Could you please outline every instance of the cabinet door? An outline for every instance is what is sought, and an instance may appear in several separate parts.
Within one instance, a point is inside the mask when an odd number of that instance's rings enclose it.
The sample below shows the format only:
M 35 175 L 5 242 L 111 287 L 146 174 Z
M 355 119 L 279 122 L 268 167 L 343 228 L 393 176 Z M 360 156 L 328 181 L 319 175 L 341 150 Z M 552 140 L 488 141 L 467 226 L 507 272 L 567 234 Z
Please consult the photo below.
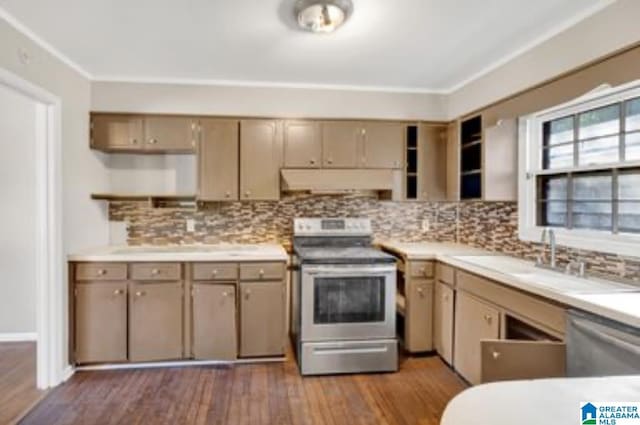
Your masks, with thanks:
M 566 376 L 566 344 L 562 342 L 544 341 L 487 340 L 483 340 L 481 344 L 481 383 L 508 380 L 537 379 Z
M 143 119 L 137 116 L 129 115 L 107 114 L 104 115 L 96 114 L 91 116 L 91 147 L 95 149 L 133 151 L 144 149 Z
M 145 136 L 145 150 L 169 152 L 194 152 L 196 145 L 196 123 L 194 119 L 187 117 L 149 116 L 144 118 Z
M 320 124 L 312 121 L 288 121 L 284 123 L 284 166 L 288 168 L 316 168 L 320 167 L 321 155 L 321 145 Z
M 280 171 L 282 159 L 282 138 L 281 123 L 273 120 L 245 120 L 241 122 L 240 139 L 240 184 L 241 200 L 278 200 L 280 195 Z
M 456 295 L 455 307 L 454 358 L 454 368 L 467 380 L 474 385 L 481 383 L 481 340 L 499 338 L 499 310 L 459 290 Z
M 421 352 L 433 350 L 433 281 L 429 280 L 424 280 L 410 279 L 406 299 L 405 348 L 410 352 Z
M 448 363 L 452 364 L 453 346 L 454 292 L 451 288 L 440 282 L 436 282 L 434 296 L 434 347 L 440 356 Z
M 363 149 L 360 166 L 366 168 L 400 169 L 403 164 L 403 153 L 405 125 L 398 123 L 366 123 L 364 127 Z
M 354 168 L 358 167 L 358 152 L 362 137 L 362 125 L 358 122 L 354 122 L 347 121 L 343 122 L 322 122 L 322 141 L 323 167 L 328 168 Z
M 271 282 L 240 282 L 240 319 L 241 323 L 240 338 L 240 356 L 245 357 L 284 355 L 285 337 L 285 288 L 283 282 L 275 281 Z
M 483 173 L 484 201 L 517 201 L 517 160 L 518 132 L 517 119 L 511 118 L 502 120 L 494 126 L 485 129 L 483 147 Z
M 456 121 L 449 124 L 447 134 L 446 161 L 446 197 L 448 201 L 458 201 L 460 197 L 459 191 L 460 187 L 459 175 L 460 169 L 460 156 L 459 127 L 459 123 Z
M 122 362 L 127 360 L 127 288 L 126 283 L 93 282 L 84 284 L 75 284 L 75 358 L 77 363 Z
M 183 290 L 181 282 L 159 283 L 136 283 L 131 283 L 130 292 L 129 347 L 131 361 L 146 361 L 178 359 L 183 358 Z
M 192 297 L 193 325 L 193 354 L 196 359 L 231 360 L 235 360 L 237 356 L 235 289 L 235 284 L 218 284 L 196 283 L 193 287 Z
M 238 200 L 238 194 L 239 176 L 238 172 L 239 162 L 239 121 L 230 120 L 202 119 L 200 123 L 200 140 L 198 150 L 198 199 L 206 201 Z

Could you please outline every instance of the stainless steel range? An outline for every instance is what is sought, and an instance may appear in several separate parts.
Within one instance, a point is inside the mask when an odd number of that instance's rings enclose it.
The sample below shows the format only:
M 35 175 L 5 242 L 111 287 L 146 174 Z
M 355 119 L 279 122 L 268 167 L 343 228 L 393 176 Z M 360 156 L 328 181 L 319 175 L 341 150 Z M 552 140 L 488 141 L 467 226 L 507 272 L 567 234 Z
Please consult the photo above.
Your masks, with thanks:
M 371 247 L 371 224 L 369 219 L 322 219 L 300 218 L 294 220 L 294 269 L 292 283 L 292 332 L 294 339 L 298 364 L 303 375 L 391 371 L 398 370 L 398 353 L 395 324 L 396 258 Z

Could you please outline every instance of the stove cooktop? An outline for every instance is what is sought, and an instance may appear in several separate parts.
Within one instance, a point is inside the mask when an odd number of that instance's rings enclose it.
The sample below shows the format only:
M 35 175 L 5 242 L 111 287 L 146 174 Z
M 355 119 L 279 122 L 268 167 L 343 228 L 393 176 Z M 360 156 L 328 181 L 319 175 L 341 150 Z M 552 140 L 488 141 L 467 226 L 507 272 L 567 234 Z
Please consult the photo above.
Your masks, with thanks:
M 372 247 L 295 247 L 295 251 L 298 256 L 301 263 L 306 264 L 366 264 L 389 263 L 394 263 L 396 258 L 390 255 Z

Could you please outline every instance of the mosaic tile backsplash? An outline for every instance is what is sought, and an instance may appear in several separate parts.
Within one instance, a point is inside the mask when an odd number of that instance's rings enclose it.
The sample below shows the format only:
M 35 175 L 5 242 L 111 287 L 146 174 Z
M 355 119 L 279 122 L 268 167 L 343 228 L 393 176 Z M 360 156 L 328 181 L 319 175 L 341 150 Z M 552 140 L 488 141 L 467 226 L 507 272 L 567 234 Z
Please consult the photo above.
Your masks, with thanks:
M 146 202 L 119 202 L 110 204 L 109 213 L 110 221 L 127 221 L 128 244 L 133 245 L 158 245 L 212 243 L 250 243 L 271 242 L 290 245 L 294 217 L 368 217 L 372 220 L 374 236 L 378 241 L 388 239 L 408 242 L 427 241 L 444 241 L 461 243 L 534 261 L 540 249 L 538 245 L 520 241 L 517 234 L 517 204 L 513 202 L 403 202 L 381 201 L 372 196 L 354 195 L 298 195 L 284 196 L 280 201 L 240 202 L 209 204 L 198 209 L 170 208 L 151 208 Z M 558 247 L 558 261 L 561 266 L 572 260 L 586 260 L 589 273 L 640 280 L 640 258 L 628 258 L 615 255 Z M 194 219 L 195 232 L 186 232 L 186 219 Z M 425 218 L 431 223 L 428 231 L 422 231 L 422 222 Z

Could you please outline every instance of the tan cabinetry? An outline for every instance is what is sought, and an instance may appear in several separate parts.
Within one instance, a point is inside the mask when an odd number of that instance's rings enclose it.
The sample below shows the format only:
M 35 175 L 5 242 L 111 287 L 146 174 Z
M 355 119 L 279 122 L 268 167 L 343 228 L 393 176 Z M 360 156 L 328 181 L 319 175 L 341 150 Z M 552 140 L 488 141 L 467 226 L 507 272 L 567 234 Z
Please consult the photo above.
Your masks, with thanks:
M 397 169 L 402 168 L 403 164 L 404 139 L 405 125 L 401 123 L 385 122 L 371 122 L 363 125 L 362 153 L 359 166 L 362 168 L 376 168 Z
M 434 298 L 434 347 L 438 354 L 449 364 L 453 364 L 453 336 L 454 314 L 454 290 L 438 279 L 435 285 Z
M 75 361 L 80 364 L 106 362 L 122 362 L 127 361 L 127 282 L 89 282 L 75 285 Z
M 235 360 L 237 356 L 236 302 L 235 291 L 235 284 L 203 283 L 194 283 L 192 291 L 193 355 L 195 359 Z
M 405 341 L 405 348 L 410 352 L 421 352 L 433 350 L 433 300 L 434 284 L 433 280 L 414 279 L 408 281 L 408 289 L 406 295 L 406 318 Z
M 145 136 L 145 149 L 166 152 L 195 152 L 197 132 L 195 119 L 188 117 L 154 116 L 149 116 L 144 118 Z
M 183 357 L 183 289 L 182 282 L 164 282 L 160 283 L 134 282 L 130 284 L 129 321 L 129 348 L 131 361 L 146 361 L 179 359 Z
M 197 137 L 197 120 L 191 117 L 173 116 L 162 116 L 148 115 L 144 116 L 132 114 L 98 114 L 91 115 L 91 135 L 90 144 L 92 148 L 108 151 L 118 151 L 156 153 L 194 153 Z
M 418 151 L 418 185 L 419 199 L 433 201 L 443 201 L 447 199 L 447 168 L 448 164 L 447 151 L 447 127 L 442 125 L 430 124 L 423 124 L 419 126 Z
M 320 168 L 322 159 L 322 149 L 320 123 L 312 121 L 285 121 L 284 126 L 284 168 Z
M 145 145 L 144 135 L 143 118 L 135 115 L 104 114 L 93 114 L 91 118 L 91 130 L 90 145 L 92 148 L 110 151 L 139 151 L 144 149 Z
M 239 122 L 235 120 L 202 119 L 200 123 L 200 139 L 198 149 L 198 199 L 202 201 L 215 201 L 238 200 L 239 196 Z
M 274 356 L 284 354 L 285 340 L 285 286 L 283 281 L 266 281 L 262 282 L 240 282 L 240 357 Z
M 322 129 L 322 146 L 323 160 L 322 165 L 326 168 L 356 168 L 359 166 L 358 155 L 363 134 L 363 129 L 360 122 L 346 121 L 327 121 L 321 123 Z
M 455 335 L 453 364 L 456 370 L 467 380 L 473 384 L 481 384 L 481 341 L 487 339 L 498 339 L 500 335 L 500 313 L 496 308 L 471 296 L 464 292 L 458 291 L 455 302 Z
M 280 195 L 280 170 L 282 162 L 282 123 L 274 120 L 241 120 L 240 139 L 240 200 L 278 200 Z

